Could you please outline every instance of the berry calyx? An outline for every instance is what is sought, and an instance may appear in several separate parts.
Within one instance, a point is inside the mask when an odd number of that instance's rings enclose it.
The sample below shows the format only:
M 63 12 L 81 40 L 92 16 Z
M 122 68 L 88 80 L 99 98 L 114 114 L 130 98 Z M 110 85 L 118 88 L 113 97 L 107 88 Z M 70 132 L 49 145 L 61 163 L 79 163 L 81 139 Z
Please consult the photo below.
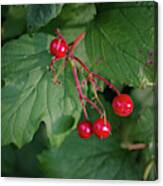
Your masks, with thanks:
M 101 139 L 107 138 L 110 134 L 111 132 L 111 128 L 110 124 L 107 120 L 105 121 L 104 119 L 101 118 L 97 119 L 94 123 L 93 127 L 93 131 L 96 136 Z
M 83 121 L 79 123 L 77 127 L 78 133 L 81 138 L 85 138 L 85 139 L 89 138 L 92 134 L 92 123 L 88 121 Z
M 68 49 L 68 45 L 67 44 L 64 40 L 60 38 L 57 38 L 53 40 L 50 45 L 50 50 L 51 54 L 55 56 L 57 58 L 61 58 L 66 56 L 66 53 Z
M 112 105 L 114 112 L 118 115 L 124 117 L 129 116 L 133 111 L 133 109 L 134 105 L 132 100 L 130 96 L 126 94 L 121 94 L 117 96 L 113 99 Z

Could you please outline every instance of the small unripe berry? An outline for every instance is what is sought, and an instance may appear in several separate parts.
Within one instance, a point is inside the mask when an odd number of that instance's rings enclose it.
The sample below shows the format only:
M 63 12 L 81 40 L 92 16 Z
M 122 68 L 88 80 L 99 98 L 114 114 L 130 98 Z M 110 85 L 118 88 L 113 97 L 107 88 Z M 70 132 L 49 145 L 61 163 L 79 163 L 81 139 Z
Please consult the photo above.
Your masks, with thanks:
M 97 119 L 94 123 L 93 127 L 93 131 L 96 136 L 101 139 L 107 138 L 110 134 L 111 132 L 111 128 L 110 124 L 107 120 L 105 121 L 104 119 L 101 118 Z
M 83 121 L 79 123 L 77 127 L 78 133 L 81 138 L 85 138 L 85 139 L 89 138 L 92 134 L 92 123 L 88 121 Z
M 66 56 L 66 53 L 68 49 L 68 45 L 67 44 L 64 40 L 60 38 L 57 38 L 53 40 L 50 45 L 50 50 L 51 54 L 58 58 L 61 58 Z
M 118 115 L 124 117 L 129 116 L 133 111 L 133 109 L 134 105 L 132 100 L 130 96 L 126 94 L 121 94 L 117 96 L 113 99 L 112 105 L 114 112 Z

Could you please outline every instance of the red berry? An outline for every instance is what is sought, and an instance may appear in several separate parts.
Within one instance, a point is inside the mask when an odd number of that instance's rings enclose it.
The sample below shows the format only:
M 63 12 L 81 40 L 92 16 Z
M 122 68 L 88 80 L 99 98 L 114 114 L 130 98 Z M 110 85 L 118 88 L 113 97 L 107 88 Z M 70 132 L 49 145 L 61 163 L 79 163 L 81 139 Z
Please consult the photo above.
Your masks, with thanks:
M 114 112 L 118 115 L 124 117 L 128 116 L 132 113 L 134 105 L 132 100 L 130 96 L 126 94 L 121 94 L 117 96 L 113 99 L 112 105 Z
M 81 138 L 85 138 L 85 139 L 89 138 L 92 134 L 92 123 L 88 121 L 83 121 L 79 123 L 77 127 L 78 133 Z
M 106 138 L 110 135 L 111 129 L 110 123 L 106 120 L 106 124 L 104 121 L 104 119 L 101 118 L 97 119 L 94 123 L 93 127 L 93 131 L 97 137 L 101 139 Z
M 62 39 L 61 38 L 57 38 L 53 40 L 50 45 L 50 50 L 51 54 L 58 58 L 60 58 L 65 57 L 68 47 L 67 43 Z

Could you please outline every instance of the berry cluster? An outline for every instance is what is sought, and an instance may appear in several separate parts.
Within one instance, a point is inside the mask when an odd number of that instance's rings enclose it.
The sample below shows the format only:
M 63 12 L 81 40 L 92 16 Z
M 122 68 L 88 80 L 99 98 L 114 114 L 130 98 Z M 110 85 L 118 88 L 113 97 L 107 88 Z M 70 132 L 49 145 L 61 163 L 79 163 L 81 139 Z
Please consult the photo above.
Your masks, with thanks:
M 112 106 L 115 113 L 116 114 L 122 117 L 126 117 L 130 115 L 133 111 L 133 102 L 130 96 L 126 94 L 121 94 L 117 88 L 106 79 L 98 74 L 95 73 L 90 71 L 88 67 L 83 63 L 81 59 L 80 59 L 74 55 L 74 50 L 80 41 L 84 38 L 85 34 L 85 33 L 80 34 L 74 41 L 73 43 L 69 44 L 68 45 L 66 41 L 64 38 L 60 33 L 58 29 L 55 32 L 57 36 L 51 43 L 50 46 L 50 53 L 54 56 L 50 64 L 50 69 L 53 73 L 53 79 L 55 84 L 57 81 L 57 76 L 60 74 L 56 74 L 56 73 L 53 67 L 54 63 L 59 60 L 63 58 L 65 58 L 65 60 L 62 71 L 69 62 L 71 64 L 73 75 L 75 80 L 76 86 L 78 92 L 81 105 L 83 109 L 85 120 L 80 123 L 79 123 L 77 127 L 79 136 L 86 139 L 90 137 L 93 133 L 99 138 L 102 139 L 106 138 L 110 135 L 111 131 L 111 127 L 109 122 L 107 120 L 105 109 L 98 96 L 97 91 L 102 91 L 102 89 L 97 83 L 96 79 L 98 79 L 102 81 L 108 86 L 116 92 L 117 96 L 113 99 Z M 88 116 L 87 111 L 85 105 L 86 101 L 89 104 L 99 113 L 100 117 L 93 124 L 88 120 Z M 83 91 L 82 89 L 85 85 L 89 81 L 93 87 L 95 97 L 97 101 L 98 105 L 90 99 L 85 95 L 84 96 Z M 87 76 L 83 81 L 81 84 L 78 77 L 78 70 L 77 72 L 76 62 L 80 64 L 82 68 L 86 71 L 88 75 Z
M 90 121 L 83 121 L 79 123 L 77 129 L 78 129 L 78 133 L 81 138 L 85 138 L 86 139 L 90 137 L 93 133 L 100 139 L 104 139 L 108 137 L 110 135 L 111 131 L 111 127 L 109 122 L 108 121 L 104 121 L 104 119 L 102 118 L 98 118 L 100 119 L 97 119 L 94 123 L 93 125 Z

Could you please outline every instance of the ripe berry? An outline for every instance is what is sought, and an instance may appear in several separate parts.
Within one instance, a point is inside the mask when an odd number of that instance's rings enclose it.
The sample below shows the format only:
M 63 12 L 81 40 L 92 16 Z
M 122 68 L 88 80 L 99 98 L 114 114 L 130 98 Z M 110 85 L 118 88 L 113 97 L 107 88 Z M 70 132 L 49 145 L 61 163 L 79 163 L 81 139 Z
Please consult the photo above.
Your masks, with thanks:
M 64 40 L 60 38 L 57 38 L 53 40 L 50 45 L 50 50 L 51 54 L 58 58 L 66 57 L 65 56 L 68 49 L 68 45 L 67 44 Z
M 133 102 L 130 96 L 126 94 L 121 94 L 117 96 L 113 99 L 112 105 L 114 112 L 118 115 L 124 117 L 128 116 L 132 113 L 134 105 L 133 106 Z
M 111 129 L 111 128 L 110 124 L 107 120 L 105 124 L 104 119 L 100 118 L 98 119 L 94 122 L 93 129 L 93 131 L 98 138 L 102 139 L 106 138 L 110 135 Z
M 78 133 L 81 138 L 85 138 L 85 139 L 89 138 L 92 134 L 92 123 L 88 121 L 83 121 L 79 123 L 77 127 Z

